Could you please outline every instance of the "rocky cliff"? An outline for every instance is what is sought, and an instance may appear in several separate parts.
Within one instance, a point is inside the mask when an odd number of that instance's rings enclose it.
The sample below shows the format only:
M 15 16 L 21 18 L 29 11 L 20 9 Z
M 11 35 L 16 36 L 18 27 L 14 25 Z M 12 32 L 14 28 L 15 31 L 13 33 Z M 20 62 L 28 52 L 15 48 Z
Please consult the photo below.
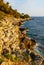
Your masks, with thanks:
M 21 19 L 17 19 L 12 16 L 8 16 L 4 17 L 4 18 L 0 20 L 0 65 L 39 65 L 40 63 L 40 61 L 42 65 L 42 62 L 41 61 L 43 61 L 43 58 L 38 55 L 34 53 L 34 48 L 36 44 L 36 41 L 32 39 L 29 39 L 26 34 L 25 32 L 27 31 L 25 29 L 21 29 L 20 27 L 21 23 L 20 25 L 18 24 L 23 22 L 21 21 L 25 21 Z M 38 62 L 38 63 L 37 64 L 37 62 Z

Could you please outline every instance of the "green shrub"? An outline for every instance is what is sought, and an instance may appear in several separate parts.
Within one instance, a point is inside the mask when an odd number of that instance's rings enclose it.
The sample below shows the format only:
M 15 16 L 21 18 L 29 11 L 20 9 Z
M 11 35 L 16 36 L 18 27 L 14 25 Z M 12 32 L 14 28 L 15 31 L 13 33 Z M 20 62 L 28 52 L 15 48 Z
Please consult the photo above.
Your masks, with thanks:
M 24 60 L 27 61 L 29 60 L 29 58 L 26 52 L 23 52 L 22 57 L 23 55 Z
M 0 0 L 0 11 L 1 11 L 7 14 L 10 14 L 17 18 L 29 18 L 29 15 L 27 14 L 22 14 L 17 11 L 17 9 L 15 10 L 11 8 L 13 7 L 9 6 L 9 2 L 4 3 L 4 0 Z M 3 17 L 3 15 L 0 16 Z
M 2 60 L 4 59 L 0 58 L 0 64 L 4 61 Z
M 44 65 L 44 63 L 40 64 L 43 65 Z
M 26 15 L 25 13 L 24 18 L 29 18 L 30 17 L 27 13 Z
M 18 60 L 20 58 L 15 57 L 11 54 L 5 54 L 4 56 L 8 59 L 12 60 L 10 61 Z
M 4 56 L 9 59 L 12 60 L 14 60 L 14 57 L 10 54 L 5 54 Z
M 36 65 L 37 64 L 33 61 L 32 60 L 32 65 Z

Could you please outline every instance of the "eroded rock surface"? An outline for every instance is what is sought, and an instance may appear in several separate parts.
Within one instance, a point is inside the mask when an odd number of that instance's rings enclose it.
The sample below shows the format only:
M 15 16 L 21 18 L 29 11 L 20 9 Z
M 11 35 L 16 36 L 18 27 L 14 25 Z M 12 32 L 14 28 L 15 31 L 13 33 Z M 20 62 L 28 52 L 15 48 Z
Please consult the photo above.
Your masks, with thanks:
M 24 30 L 20 29 L 20 26 L 16 24 L 19 24 L 19 21 L 21 21 L 19 18 L 18 20 L 16 19 L 12 16 L 7 16 L 1 20 L 0 21 L 0 65 L 33 65 L 31 64 L 35 62 L 36 63 L 35 60 L 35 58 L 32 63 L 33 55 L 31 54 L 30 56 L 31 51 L 33 54 L 34 48 L 35 44 L 36 46 L 36 41 L 32 39 L 29 39 L 26 34 L 26 29 L 22 29 Z M 33 56 L 36 58 L 36 55 Z M 38 64 L 36 64 L 34 64 L 36 65 Z

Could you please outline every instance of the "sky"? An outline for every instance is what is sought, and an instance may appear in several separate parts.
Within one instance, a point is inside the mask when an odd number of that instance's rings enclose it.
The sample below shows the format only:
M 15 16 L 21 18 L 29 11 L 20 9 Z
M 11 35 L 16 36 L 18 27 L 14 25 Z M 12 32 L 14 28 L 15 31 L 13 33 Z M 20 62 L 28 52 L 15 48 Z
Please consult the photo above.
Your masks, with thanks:
M 31 16 L 44 16 L 44 0 L 4 0 L 5 2 L 9 2 L 10 6 L 11 5 L 13 9 L 17 9 L 19 12 L 29 14 Z

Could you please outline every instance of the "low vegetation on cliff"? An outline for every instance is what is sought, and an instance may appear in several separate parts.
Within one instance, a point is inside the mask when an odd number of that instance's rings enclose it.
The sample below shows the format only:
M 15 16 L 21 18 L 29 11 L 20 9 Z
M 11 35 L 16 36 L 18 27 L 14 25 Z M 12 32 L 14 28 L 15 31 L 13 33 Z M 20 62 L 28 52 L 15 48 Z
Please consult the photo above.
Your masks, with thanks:
M 40 63 L 36 63 L 40 61 L 41 62 L 42 61 L 42 57 L 41 57 L 38 55 L 34 53 L 34 46 L 36 45 L 36 41 L 32 39 L 29 39 L 26 34 L 27 33 L 23 33 L 27 31 L 26 30 L 25 28 L 23 29 L 21 29 L 19 25 L 18 26 L 19 20 L 14 18 L 13 16 L 8 15 L 6 16 L 2 19 L 0 21 L 0 65 L 23 65 L 21 64 L 26 65 L 32 65 L 30 64 L 35 65 L 39 64 Z M 21 20 L 20 19 L 20 21 L 21 21 Z M 11 22 L 11 23 L 10 24 L 10 22 Z
M 44 64 L 44 61 L 42 57 L 34 52 L 34 48 L 36 44 L 36 41 L 32 39 L 29 39 L 26 34 L 26 30 L 28 29 L 23 28 L 25 29 L 21 29 L 20 26 L 22 22 L 24 22 L 24 18 L 29 18 L 29 15 L 27 14 L 21 14 L 18 12 L 16 11 L 18 10 L 13 10 L 11 6 L 10 7 L 8 2 L 6 3 L 3 2 L 3 0 L 0 0 L 0 65 L 39 65 Z M 21 19 L 22 17 L 23 19 L 23 20 Z
M 10 14 L 17 18 L 27 18 L 31 17 L 27 14 L 22 13 L 24 14 L 22 14 L 17 11 L 17 9 L 13 10 L 15 9 L 12 9 L 12 7 L 8 5 L 10 4 L 8 2 L 4 3 L 4 0 L 0 0 L 0 12 L 1 18 L 0 19 L 6 14 Z M 2 14 L 2 15 L 1 16 L 1 14 Z

